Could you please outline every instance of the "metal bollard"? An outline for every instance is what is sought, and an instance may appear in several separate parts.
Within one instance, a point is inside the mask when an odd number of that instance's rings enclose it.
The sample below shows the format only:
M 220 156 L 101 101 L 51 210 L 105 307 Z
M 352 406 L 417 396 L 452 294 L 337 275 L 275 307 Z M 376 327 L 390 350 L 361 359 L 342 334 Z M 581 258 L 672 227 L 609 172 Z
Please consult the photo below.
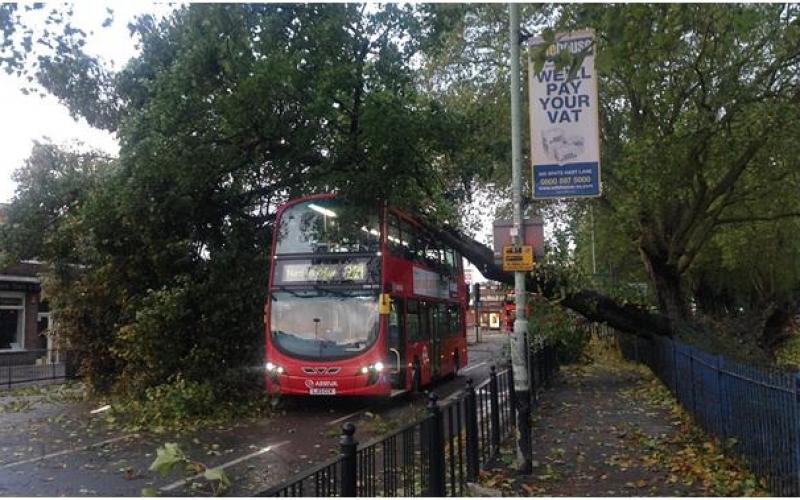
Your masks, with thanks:
M 445 496 L 445 473 L 444 454 L 443 421 L 442 414 L 437 402 L 439 396 L 432 391 L 429 396 L 427 407 L 429 415 L 428 419 L 429 431 L 428 435 L 429 439 L 428 491 L 426 496 L 433 497 L 441 497 Z
M 507 386 L 509 392 L 508 397 L 510 417 L 511 425 L 513 426 L 515 421 L 516 401 L 516 392 L 514 388 L 513 368 L 509 359 L 508 378 L 508 382 Z M 529 385 L 530 388 L 533 393 L 533 387 Z M 531 383 L 529 379 L 529 384 Z
M 466 380 L 465 401 L 465 414 L 466 460 L 467 466 L 466 475 L 468 481 L 476 481 L 479 471 L 479 444 L 477 414 L 477 400 L 472 378 Z
M 342 434 L 340 440 L 340 452 L 342 457 L 340 474 L 341 492 L 342 497 L 357 497 L 357 447 L 358 443 L 353 436 L 356 430 L 354 423 L 348 422 L 342 426 Z
M 500 419 L 498 383 L 496 370 L 496 366 L 492 365 L 490 368 L 490 380 L 489 384 L 490 394 L 490 412 L 491 434 L 491 448 L 493 453 L 498 451 L 500 444 Z

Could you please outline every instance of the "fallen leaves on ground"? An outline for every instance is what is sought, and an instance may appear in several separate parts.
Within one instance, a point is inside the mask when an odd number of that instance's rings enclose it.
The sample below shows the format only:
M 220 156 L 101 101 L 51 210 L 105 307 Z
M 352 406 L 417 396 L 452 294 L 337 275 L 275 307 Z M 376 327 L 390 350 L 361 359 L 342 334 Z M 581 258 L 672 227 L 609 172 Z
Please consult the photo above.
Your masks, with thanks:
M 534 423 L 539 461 L 530 477 L 515 476 L 513 468 L 503 465 L 511 462 L 513 443 L 505 443 L 494 468 L 481 473 L 480 484 L 502 491 L 504 496 L 620 495 L 651 496 L 699 495 L 712 496 L 760 496 L 768 494 L 762 483 L 730 451 L 730 443 L 720 443 L 702 431 L 682 409 L 671 394 L 646 367 L 625 361 L 612 349 L 590 344 L 592 364 L 562 368 L 564 382 L 556 389 L 560 394 L 545 395 L 538 408 Z
M 650 467 L 657 465 L 669 470 L 668 483 L 681 483 L 687 486 L 700 485 L 707 496 L 765 496 L 770 494 L 753 473 L 748 470 L 743 461 L 734 456 L 730 449 L 724 449 L 720 442 L 700 429 L 677 402 L 672 395 L 654 376 L 650 376 L 626 395 L 632 399 L 645 401 L 652 406 L 669 411 L 672 418 L 671 424 L 679 428 L 671 437 L 659 436 L 655 438 L 639 434 L 635 436 L 643 451 L 642 463 Z

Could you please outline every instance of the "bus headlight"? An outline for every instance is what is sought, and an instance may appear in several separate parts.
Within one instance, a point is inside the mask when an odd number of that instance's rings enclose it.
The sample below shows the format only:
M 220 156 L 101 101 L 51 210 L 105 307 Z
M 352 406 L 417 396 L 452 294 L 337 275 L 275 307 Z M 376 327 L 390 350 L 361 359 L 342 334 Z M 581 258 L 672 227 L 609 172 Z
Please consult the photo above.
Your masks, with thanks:
M 380 373 L 384 370 L 385 366 L 382 362 L 379 361 L 373 364 L 364 366 L 360 369 L 360 373 L 365 375 L 371 373 Z
M 279 374 L 283 374 L 285 370 L 282 366 L 276 365 L 270 362 L 267 362 L 265 366 L 266 370 L 270 375 Z
M 366 383 L 369 385 L 376 383 L 380 378 L 380 376 L 385 367 L 385 365 L 380 361 L 364 366 L 360 369 L 358 373 L 362 375 L 366 375 L 367 377 Z

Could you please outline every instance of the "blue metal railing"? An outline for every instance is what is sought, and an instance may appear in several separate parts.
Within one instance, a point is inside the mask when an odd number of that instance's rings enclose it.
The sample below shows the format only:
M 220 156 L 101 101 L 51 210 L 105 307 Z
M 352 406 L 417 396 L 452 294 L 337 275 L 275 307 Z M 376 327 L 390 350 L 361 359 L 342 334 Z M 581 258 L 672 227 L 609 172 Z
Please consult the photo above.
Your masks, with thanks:
M 775 369 L 754 367 L 731 361 L 722 356 L 708 353 L 678 341 L 667 338 L 648 339 L 632 335 L 618 334 L 617 340 L 621 353 L 628 359 L 646 364 L 674 394 L 682 406 L 693 415 L 697 423 L 710 433 L 721 439 L 735 438 L 734 451 L 744 458 L 753 472 L 765 478 L 772 494 L 794 496 L 800 495 L 800 372 L 786 372 Z

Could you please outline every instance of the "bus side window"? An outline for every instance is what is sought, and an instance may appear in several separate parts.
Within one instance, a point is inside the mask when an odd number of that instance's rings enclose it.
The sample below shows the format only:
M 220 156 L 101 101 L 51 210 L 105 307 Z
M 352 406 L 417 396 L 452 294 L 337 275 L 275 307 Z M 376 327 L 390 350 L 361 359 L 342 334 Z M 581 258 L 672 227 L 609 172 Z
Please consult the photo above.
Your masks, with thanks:
M 407 243 L 404 245 L 404 250 L 405 258 L 409 260 L 415 260 L 417 257 L 419 248 L 417 234 L 413 227 L 404 222 L 401 222 L 401 233 L 403 240 Z
M 445 337 L 453 335 L 449 324 L 449 313 L 447 305 L 444 303 L 439 303 L 437 308 L 438 312 L 438 327 L 439 337 Z
M 406 320 L 407 336 L 409 341 L 415 341 L 420 339 L 419 309 L 419 303 L 415 300 L 408 300 L 407 305 L 407 315 Z
M 388 325 L 389 343 L 390 347 L 396 347 L 400 345 L 400 315 L 399 313 L 402 309 L 402 299 L 392 299 Z
M 440 269 L 441 259 L 441 254 L 434 239 L 429 235 L 422 232 L 420 240 L 423 251 L 421 256 L 426 265 L 437 271 Z
M 435 270 L 439 270 L 441 265 L 441 253 L 435 241 L 429 236 L 426 240 L 426 255 L 425 255 L 427 264 Z
M 425 263 L 426 259 L 427 249 L 427 239 L 424 233 L 417 231 L 415 235 L 416 236 L 415 259 L 420 263 Z
M 459 306 L 453 305 L 448 306 L 449 312 L 449 331 L 451 336 L 456 336 L 460 334 L 461 328 L 461 312 Z
M 432 330 L 433 325 L 431 319 L 431 304 L 427 302 L 420 301 L 419 311 L 420 321 L 420 339 L 426 340 L 431 338 Z
M 459 273 L 455 261 L 454 251 L 452 248 L 446 247 L 444 251 L 445 253 L 445 264 L 449 274 L 453 276 Z
M 404 250 L 406 247 L 401 243 L 403 242 L 401 230 L 400 222 L 395 214 L 389 213 L 388 216 L 388 245 L 393 256 L 400 257 L 404 257 Z
M 360 228 L 360 235 L 362 239 L 361 246 L 358 251 L 367 252 L 374 252 L 379 249 L 380 241 L 380 220 L 377 213 L 372 212 L 368 214 L 366 221 L 366 225 Z M 363 228 L 366 228 L 368 232 L 363 232 Z

